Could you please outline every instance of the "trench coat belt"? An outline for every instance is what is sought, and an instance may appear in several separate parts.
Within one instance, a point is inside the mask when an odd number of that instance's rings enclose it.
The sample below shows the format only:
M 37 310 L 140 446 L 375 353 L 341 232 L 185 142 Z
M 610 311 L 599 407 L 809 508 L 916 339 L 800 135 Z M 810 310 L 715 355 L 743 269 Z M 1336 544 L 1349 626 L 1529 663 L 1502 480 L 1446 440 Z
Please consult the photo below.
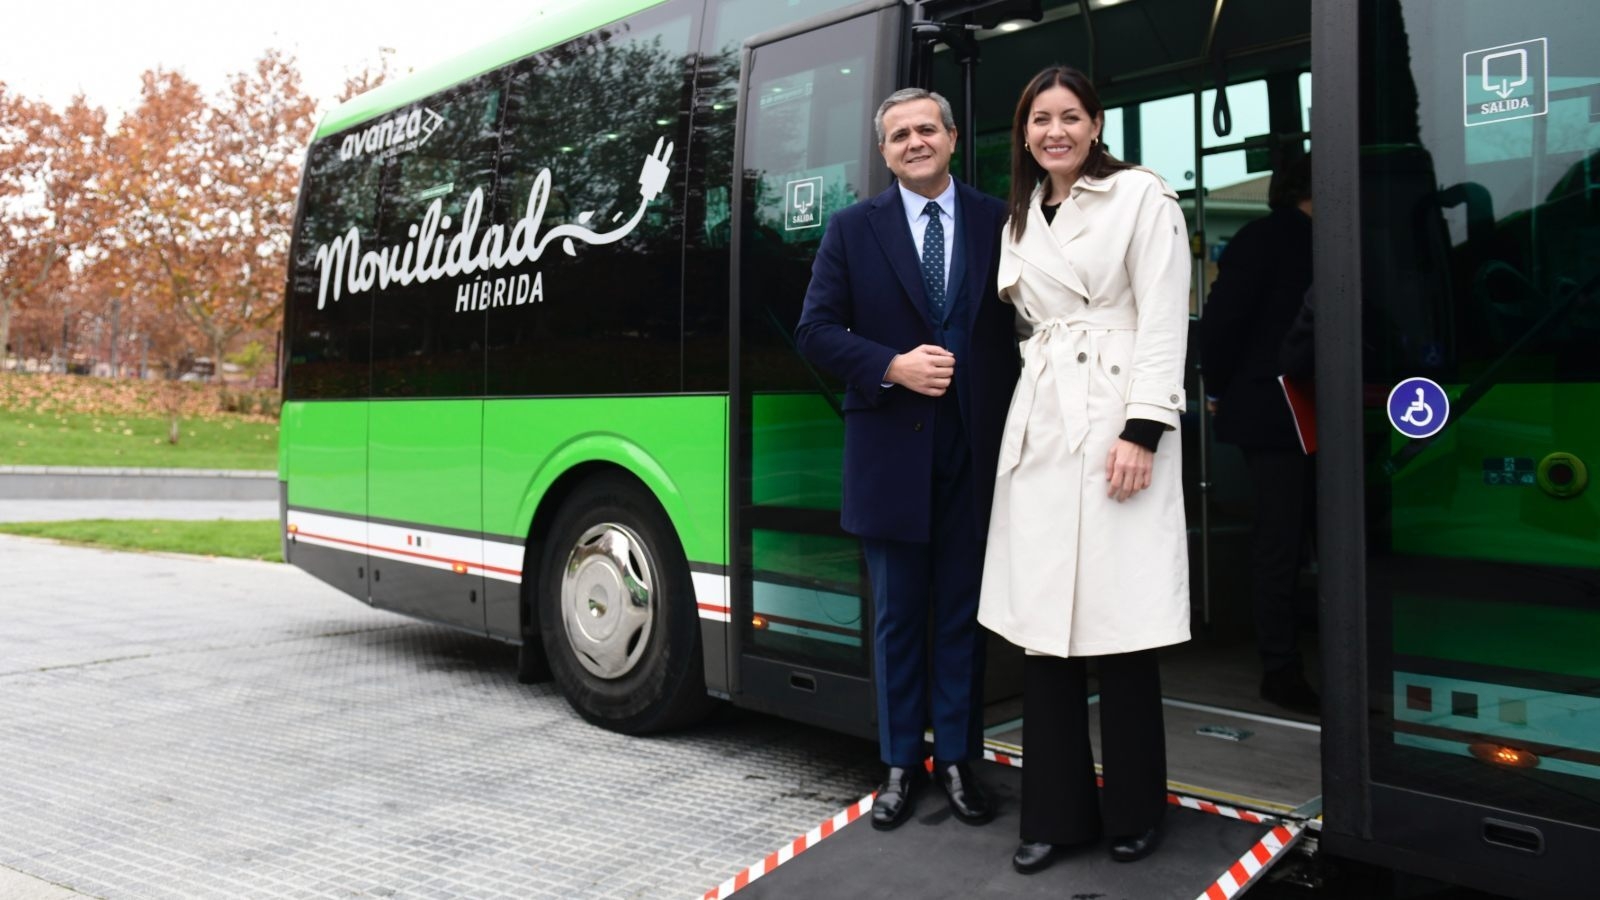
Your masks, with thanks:
M 1078 453 L 1089 433 L 1089 393 L 1092 367 L 1098 363 L 1095 333 L 1109 331 L 1135 331 L 1138 324 L 1135 310 L 1121 308 L 1091 309 L 1078 315 L 1045 320 L 1035 325 L 1032 335 L 1021 344 L 1022 370 L 1017 388 L 1017 400 L 1011 410 L 997 468 L 1006 473 L 1019 463 L 1027 423 L 1039 398 L 1035 396 L 1039 380 L 1047 366 L 1053 370 L 1059 414 L 1067 437 L 1069 453 Z

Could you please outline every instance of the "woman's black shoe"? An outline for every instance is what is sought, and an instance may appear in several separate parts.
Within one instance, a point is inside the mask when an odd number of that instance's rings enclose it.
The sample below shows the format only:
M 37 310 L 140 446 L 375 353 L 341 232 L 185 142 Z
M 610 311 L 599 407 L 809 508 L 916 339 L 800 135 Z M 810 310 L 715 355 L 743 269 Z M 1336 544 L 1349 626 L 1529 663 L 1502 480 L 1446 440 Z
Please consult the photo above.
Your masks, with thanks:
M 1054 844 L 1046 842 L 1033 842 L 1023 841 L 1013 855 L 1012 863 L 1015 870 L 1023 874 L 1032 874 L 1049 867 L 1061 852 L 1061 848 Z
M 1120 862 L 1132 862 L 1143 858 L 1153 852 L 1159 841 L 1159 830 L 1151 827 L 1138 836 L 1115 838 L 1110 845 L 1110 855 L 1113 860 Z

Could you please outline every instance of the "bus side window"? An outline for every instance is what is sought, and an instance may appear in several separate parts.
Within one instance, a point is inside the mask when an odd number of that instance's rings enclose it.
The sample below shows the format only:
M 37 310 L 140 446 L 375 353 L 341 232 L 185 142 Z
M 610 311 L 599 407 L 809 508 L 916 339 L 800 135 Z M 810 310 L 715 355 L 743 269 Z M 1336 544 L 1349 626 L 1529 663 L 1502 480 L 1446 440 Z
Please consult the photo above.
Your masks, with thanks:
M 495 194 L 493 155 L 503 93 L 503 76 L 493 72 L 439 96 L 421 101 L 405 113 L 407 121 L 418 111 L 416 135 L 394 146 L 387 162 L 380 231 L 381 247 L 402 247 L 419 238 L 437 206 L 441 237 L 447 242 L 473 227 L 472 208 L 491 209 Z M 375 296 L 373 335 L 373 395 L 394 397 L 471 396 L 482 391 L 484 321 L 481 313 L 457 300 L 462 289 L 470 289 L 470 276 L 403 283 L 395 278 Z M 476 251 L 485 227 L 480 221 L 470 245 Z M 486 280 L 498 273 L 482 273 Z
M 698 30 L 698 3 L 674 0 L 525 59 L 512 69 L 498 159 L 502 190 L 492 215 L 509 236 L 524 220 L 542 243 L 538 256 L 495 276 L 512 279 L 503 293 L 497 287 L 484 314 L 488 325 L 487 393 L 493 396 L 677 392 L 681 387 L 682 250 L 693 42 Z
M 365 398 L 370 390 L 370 335 L 372 300 L 368 294 L 346 295 L 344 273 L 324 272 L 330 248 L 353 232 L 363 247 L 376 242 L 381 164 L 370 157 L 345 158 L 338 135 L 314 146 L 308 154 L 301 217 L 295 239 L 285 326 L 287 342 L 292 351 L 285 368 L 285 398 L 289 400 Z

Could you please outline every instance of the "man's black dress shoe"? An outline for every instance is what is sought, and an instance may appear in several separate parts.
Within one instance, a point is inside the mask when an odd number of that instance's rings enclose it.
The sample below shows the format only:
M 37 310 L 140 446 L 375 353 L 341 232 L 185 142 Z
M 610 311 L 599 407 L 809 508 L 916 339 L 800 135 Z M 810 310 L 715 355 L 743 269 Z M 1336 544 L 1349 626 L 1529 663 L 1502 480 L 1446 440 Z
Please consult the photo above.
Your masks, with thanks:
M 873 803 L 871 814 L 872 826 L 879 830 L 893 829 L 908 819 L 913 808 L 919 770 L 913 767 L 890 766 L 885 781 L 879 789 Z
M 1035 842 L 1023 841 L 1015 851 L 1012 861 L 1014 869 L 1021 874 L 1031 874 L 1049 867 L 1062 852 L 1062 848 L 1055 844 L 1044 842 Z
M 943 763 L 935 762 L 935 775 L 948 796 L 951 810 L 957 818 L 966 823 L 976 825 L 987 823 L 993 818 L 993 812 L 981 785 L 967 763 Z
M 1113 860 L 1120 862 L 1133 862 L 1148 856 L 1157 846 L 1160 834 L 1158 829 L 1151 828 L 1136 836 L 1115 838 L 1110 845 L 1110 855 Z

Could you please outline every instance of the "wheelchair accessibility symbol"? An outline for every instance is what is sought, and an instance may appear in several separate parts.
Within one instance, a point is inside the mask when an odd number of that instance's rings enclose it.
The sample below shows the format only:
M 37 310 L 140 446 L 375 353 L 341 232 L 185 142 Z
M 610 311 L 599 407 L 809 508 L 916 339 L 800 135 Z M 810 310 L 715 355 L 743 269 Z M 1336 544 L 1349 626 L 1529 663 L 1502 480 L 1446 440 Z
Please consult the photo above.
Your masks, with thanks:
M 1415 377 L 1404 380 L 1393 389 L 1388 398 L 1387 409 L 1390 422 L 1397 431 L 1410 438 L 1417 439 L 1430 437 L 1442 429 L 1449 417 L 1449 401 L 1443 389 L 1437 383 L 1425 378 Z

